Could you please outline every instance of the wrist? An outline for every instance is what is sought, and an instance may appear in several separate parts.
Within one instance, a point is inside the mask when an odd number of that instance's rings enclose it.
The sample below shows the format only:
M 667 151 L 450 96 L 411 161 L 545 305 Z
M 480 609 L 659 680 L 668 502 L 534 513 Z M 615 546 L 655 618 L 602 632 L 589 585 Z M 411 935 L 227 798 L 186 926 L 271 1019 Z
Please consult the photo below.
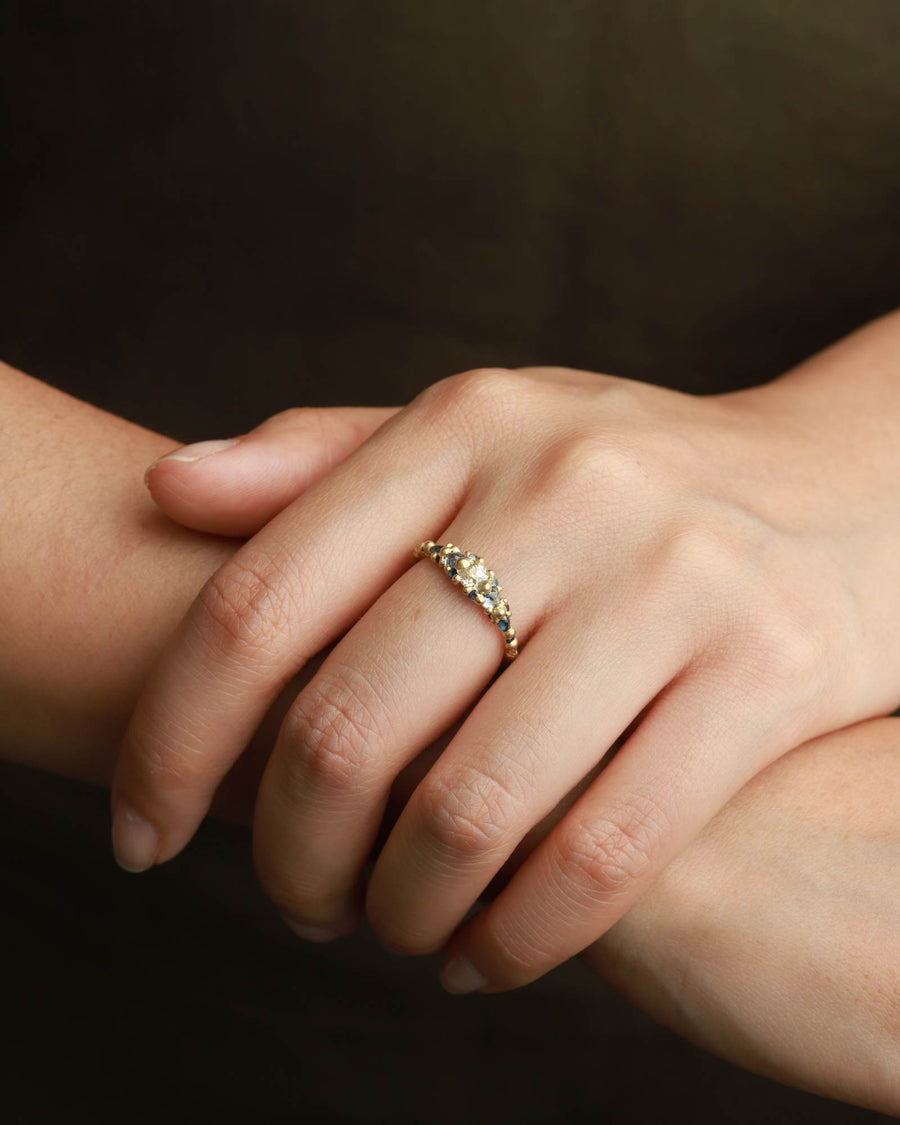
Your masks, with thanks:
M 0 490 L 4 499 L 4 530 L 0 547 L 0 601 L 4 639 L 0 651 L 0 755 L 9 760 L 96 783 L 108 783 L 117 744 L 151 664 L 204 582 L 233 551 L 235 543 L 191 532 L 174 524 L 156 510 L 141 480 L 147 463 L 171 445 L 169 440 L 97 409 L 0 364 L 0 426 L 4 433 L 4 454 L 0 468 Z
M 832 681 L 833 703 L 841 696 L 845 723 L 891 713 L 900 702 L 900 563 L 900 506 L 895 502 L 900 484 L 900 312 L 864 327 L 771 383 L 748 390 L 714 397 L 714 407 L 723 410 L 731 436 L 729 467 L 733 481 L 746 486 L 747 507 L 787 540 L 805 540 L 810 549 L 808 620 L 817 623 L 811 634 L 828 622 L 830 667 L 841 670 Z M 816 607 L 814 594 L 825 575 L 834 595 Z M 786 612 L 803 611 L 799 602 Z
M 900 481 L 900 310 L 872 321 L 769 382 L 749 389 L 715 396 L 723 405 L 733 407 L 739 414 L 762 425 L 768 438 L 781 436 L 787 443 L 804 450 L 811 476 L 829 481 L 839 497 L 843 492 L 853 504 L 876 498 L 892 516 L 896 511 L 896 491 Z

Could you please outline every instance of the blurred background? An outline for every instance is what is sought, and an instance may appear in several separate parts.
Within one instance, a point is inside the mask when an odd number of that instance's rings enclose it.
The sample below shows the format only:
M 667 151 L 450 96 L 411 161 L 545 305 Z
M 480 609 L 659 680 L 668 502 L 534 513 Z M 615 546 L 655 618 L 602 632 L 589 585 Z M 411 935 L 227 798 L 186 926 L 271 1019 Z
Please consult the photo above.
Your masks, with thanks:
M 680 0 L 317 0 L 8 1 L 0 7 L 4 298 L 0 307 L 0 339 L 5 360 L 76 395 L 182 441 L 230 436 L 291 405 L 404 403 L 432 380 L 476 365 L 560 364 L 608 372 L 702 393 L 762 382 L 900 301 L 900 6 L 892 0 Z M 109 854 L 106 794 L 6 766 L 0 773 L 3 890 L 10 934 L 3 1097 L 15 1123 L 62 1119 L 143 1122 L 650 1122 L 677 1113 L 699 1122 L 869 1122 L 884 1119 L 740 1073 L 661 1030 L 572 962 L 526 989 L 498 997 L 447 997 L 436 982 L 440 958 L 392 959 L 366 930 L 329 948 L 297 942 L 256 889 L 245 832 L 209 824 L 183 857 L 135 881 L 116 870 Z

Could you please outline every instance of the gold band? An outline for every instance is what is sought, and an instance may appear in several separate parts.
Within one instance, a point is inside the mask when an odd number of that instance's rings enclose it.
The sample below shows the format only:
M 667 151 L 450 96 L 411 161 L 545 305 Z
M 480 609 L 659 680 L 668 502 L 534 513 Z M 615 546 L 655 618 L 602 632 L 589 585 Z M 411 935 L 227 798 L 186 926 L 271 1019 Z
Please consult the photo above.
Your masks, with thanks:
M 470 600 L 480 605 L 492 623 L 497 625 L 504 640 L 506 660 L 513 660 L 518 652 L 518 642 L 515 631 L 511 623 L 509 605 L 506 599 L 499 596 L 502 590 L 492 570 L 487 569 L 483 558 L 463 551 L 452 544 L 439 545 L 430 540 L 419 544 L 413 552 L 415 558 L 431 558 L 451 580 L 462 588 Z

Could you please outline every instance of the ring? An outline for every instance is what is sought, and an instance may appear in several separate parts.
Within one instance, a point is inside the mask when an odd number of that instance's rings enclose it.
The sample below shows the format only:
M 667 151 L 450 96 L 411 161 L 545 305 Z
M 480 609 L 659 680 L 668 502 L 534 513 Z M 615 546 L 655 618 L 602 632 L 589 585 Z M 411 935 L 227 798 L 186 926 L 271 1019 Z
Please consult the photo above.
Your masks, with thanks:
M 451 580 L 465 591 L 469 599 L 481 606 L 488 617 L 500 630 L 505 646 L 505 658 L 511 661 L 518 654 L 518 642 L 515 631 L 510 621 L 509 601 L 499 596 L 502 590 L 493 571 L 486 568 L 484 559 L 472 553 L 465 552 L 451 543 L 440 545 L 430 540 L 419 544 L 413 552 L 415 558 L 431 558 Z

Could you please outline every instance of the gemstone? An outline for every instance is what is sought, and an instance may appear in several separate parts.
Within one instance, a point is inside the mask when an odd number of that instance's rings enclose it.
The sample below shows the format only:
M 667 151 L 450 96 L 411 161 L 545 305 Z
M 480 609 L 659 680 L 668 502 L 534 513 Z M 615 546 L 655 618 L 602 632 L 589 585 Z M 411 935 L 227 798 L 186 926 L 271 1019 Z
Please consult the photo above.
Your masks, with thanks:
M 429 548 L 429 553 L 434 557 L 438 557 L 442 548 L 441 549 L 441 545 L 435 545 Z
M 448 575 L 451 579 L 455 577 L 457 573 L 456 569 L 452 568 L 447 571 Z
M 475 600 L 477 597 L 477 592 L 476 590 L 472 590 L 468 595 L 468 596 L 470 600 Z
M 483 564 L 477 564 L 469 568 L 468 573 L 475 581 L 480 582 L 486 580 L 488 577 L 487 570 Z
M 459 553 L 451 553 L 445 557 L 444 562 L 445 566 L 455 567 L 456 562 L 458 561 L 461 556 Z
M 489 611 L 493 609 L 496 603 L 495 599 L 490 596 L 486 596 L 483 603 L 484 608 Z
M 499 628 L 503 631 L 508 630 L 509 626 L 509 621 L 507 617 L 501 617 L 497 623 Z

